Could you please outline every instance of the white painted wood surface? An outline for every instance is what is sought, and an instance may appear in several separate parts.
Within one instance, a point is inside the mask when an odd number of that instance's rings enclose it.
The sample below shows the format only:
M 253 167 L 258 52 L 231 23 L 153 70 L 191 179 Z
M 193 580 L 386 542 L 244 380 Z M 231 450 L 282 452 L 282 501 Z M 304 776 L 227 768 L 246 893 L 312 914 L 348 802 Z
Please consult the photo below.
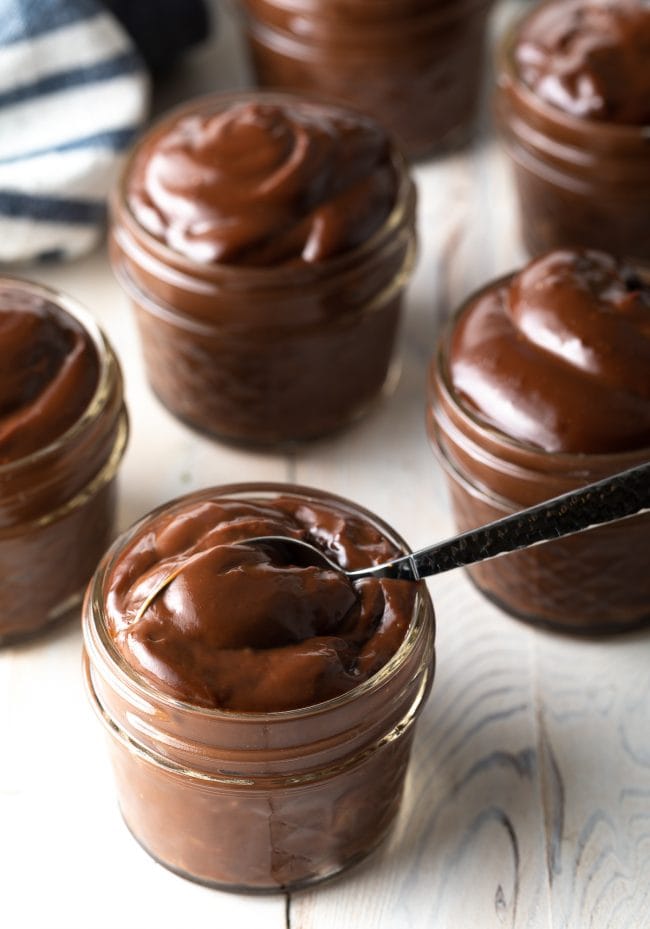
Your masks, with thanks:
M 603 642 L 575 641 L 535 631 L 512 620 L 482 599 L 459 572 L 431 583 L 438 619 L 438 668 L 434 690 L 420 722 L 402 815 L 389 842 L 363 865 L 331 884 L 286 898 L 257 898 L 214 892 L 176 877 L 151 861 L 125 830 L 117 810 L 103 737 L 82 692 L 79 669 L 81 642 L 76 624 L 41 642 L 0 652 L 0 929 L 176 929 L 180 926 L 226 926 L 304 929 L 525 929 L 645 929 L 650 926 L 650 636 L 641 634 Z M 426 368 L 441 320 L 474 287 L 521 262 L 514 223 L 509 176 L 499 152 L 488 137 L 469 152 L 417 167 L 422 235 L 419 267 L 410 295 L 404 334 L 402 379 L 394 396 L 352 431 L 288 458 L 237 452 L 200 438 L 173 420 L 152 397 L 144 381 L 135 331 L 126 305 L 101 252 L 75 265 L 38 270 L 33 276 L 67 291 L 89 305 L 116 345 L 125 367 L 133 433 L 122 471 L 120 521 L 123 527 L 160 502 L 200 486 L 235 480 L 292 479 L 347 495 L 381 514 L 417 546 L 451 532 L 443 483 L 424 435 L 423 402 Z M 245 75 L 236 36 L 224 10 L 218 46 L 199 51 L 163 95 L 163 104 L 193 90 L 239 86 Z M 502 21 L 516 4 L 508 2 L 499 12 Z

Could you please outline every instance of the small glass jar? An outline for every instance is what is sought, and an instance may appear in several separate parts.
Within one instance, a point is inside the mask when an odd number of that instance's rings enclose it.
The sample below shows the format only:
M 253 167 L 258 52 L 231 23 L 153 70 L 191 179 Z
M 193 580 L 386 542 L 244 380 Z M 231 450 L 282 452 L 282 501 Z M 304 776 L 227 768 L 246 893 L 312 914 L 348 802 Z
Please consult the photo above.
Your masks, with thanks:
M 140 332 L 148 378 L 155 393 L 172 414 L 201 431 L 231 442 L 269 446 L 318 437 L 342 428 L 360 417 L 383 391 L 396 383 L 392 363 L 405 286 L 412 273 L 415 257 L 415 189 L 400 153 L 392 151 L 398 185 L 395 206 L 381 228 L 360 246 L 319 263 L 254 267 L 192 261 L 155 238 L 138 223 L 126 202 L 129 168 L 138 152 L 136 146 L 112 202 L 111 260 L 118 278 L 133 305 Z M 187 114 L 218 112 L 243 101 L 292 103 L 294 98 L 279 95 L 237 94 L 205 98 L 167 116 L 142 139 L 142 146 Z
M 162 693 L 130 668 L 111 641 L 105 618 L 106 581 L 114 563 L 131 539 L 163 514 L 170 514 L 192 502 L 218 498 L 265 499 L 287 492 L 364 517 L 401 550 L 409 551 L 404 542 L 382 521 L 352 503 L 315 490 L 279 484 L 241 484 L 203 490 L 154 511 L 115 543 L 100 565 L 89 588 L 84 609 L 85 675 L 91 701 L 107 731 L 122 814 L 131 833 L 156 860 L 184 877 L 224 889 L 253 892 L 274 892 L 302 886 L 332 876 L 368 854 L 386 835 L 398 811 L 416 720 L 431 686 L 434 667 L 434 621 L 432 605 L 424 584 L 420 586 L 408 631 L 398 651 L 376 674 L 350 692 L 310 707 L 270 713 L 241 713 L 194 706 Z
M 586 634 L 616 633 L 650 623 L 650 574 L 647 567 L 650 548 L 650 514 L 643 514 L 479 564 L 467 569 L 470 577 L 483 594 L 513 616 L 558 631 Z M 609 454 L 583 454 L 548 452 L 515 439 L 486 424 L 463 401 L 452 385 L 449 366 L 449 352 L 453 328 L 463 312 L 484 292 L 507 281 L 508 276 L 476 293 L 462 306 L 443 334 L 430 370 L 427 422 L 432 445 L 446 476 L 458 532 L 466 531 L 586 484 L 650 460 L 650 447 Z
M 493 0 L 353 0 L 240 0 L 255 69 L 260 86 L 320 93 L 352 103 L 373 115 L 390 130 L 410 157 L 417 157 L 467 141 L 474 123 L 480 89 L 488 19 Z
M 80 603 L 85 586 L 112 537 L 116 502 L 116 474 L 127 443 L 128 429 L 119 364 L 109 343 L 90 315 L 70 298 L 31 282 L 0 278 L 0 288 L 9 286 L 55 304 L 81 324 L 92 339 L 99 361 L 99 377 L 94 396 L 82 416 L 56 440 L 26 456 L 0 465 L 0 645 L 32 635 L 62 620 Z
M 598 249 L 648 264 L 650 259 L 650 126 L 617 124 L 573 116 L 541 99 L 522 80 L 517 70 L 514 56 L 519 34 L 528 16 L 535 15 L 538 7 L 533 7 L 517 28 L 510 31 L 502 44 L 498 60 L 498 86 L 496 100 L 497 126 L 513 167 L 519 206 L 521 232 L 525 248 L 533 256 L 556 248 L 580 246 Z

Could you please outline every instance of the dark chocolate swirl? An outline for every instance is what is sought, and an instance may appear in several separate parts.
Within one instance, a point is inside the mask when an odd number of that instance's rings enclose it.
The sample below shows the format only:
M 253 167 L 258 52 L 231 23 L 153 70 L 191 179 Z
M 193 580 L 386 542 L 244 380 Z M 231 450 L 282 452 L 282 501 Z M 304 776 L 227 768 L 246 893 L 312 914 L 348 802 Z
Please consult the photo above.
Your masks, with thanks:
M 273 500 L 248 501 L 223 499 L 189 504 L 186 509 L 159 517 L 120 556 L 108 581 L 107 611 L 109 631 L 127 663 L 164 692 L 196 705 L 250 712 L 271 712 L 316 704 L 357 687 L 389 661 L 402 642 L 413 613 L 417 586 L 408 582 L 368 579 L 352 583 L 341 573 L 316 567 L 300 567 L 272 560 L 268 553 L 240 544 L 245 538 L 276 534 L 311 540 L 346 568 L 352 569 L 391 559 L 397 551 L 370 523 L 337 508 L 286 495 Z M 153 590 L 159 592 L 143 610 Z
M 0 464 L 20 459 L 44 447 L 61 435 L 78 420 L 88 406 L 96 389 L 99 375 L 99 360 L 91 338 L 79 323 L 55 304 L 15 286 L 0 286 Z
M 645 0 L 556 0 L 543 5 L 527 19 L 519 34 L 515 52 L 516 65 L 523 81 L 548 103 L 574 116 L 622 124 L 641 125 L 650 124 L 650 4 Z
M 633 271 L 602 252 L 565 250 L 553 252 L 536 260 L 510 279 L 482 292 L 462 313 L 453 336 L 450 362 L 452 382 L 457 392 L 484 420 L 511 437 L 552 452 L 607 453 L 650 447 L 650 290 Z
M 317 263 L 363 244 L 386 220 L 395 204 L 397 183 L 387 134 L 372 120 L 345 110 L 297 101 L 287 104 L 241 102 L 217 113 L 183 115 L 166 127 L 142 149 L 129 176 L 127 197 L 131 211 L 144 228 L 176 251 L 197 262 L 266 266 L 289 262 Z

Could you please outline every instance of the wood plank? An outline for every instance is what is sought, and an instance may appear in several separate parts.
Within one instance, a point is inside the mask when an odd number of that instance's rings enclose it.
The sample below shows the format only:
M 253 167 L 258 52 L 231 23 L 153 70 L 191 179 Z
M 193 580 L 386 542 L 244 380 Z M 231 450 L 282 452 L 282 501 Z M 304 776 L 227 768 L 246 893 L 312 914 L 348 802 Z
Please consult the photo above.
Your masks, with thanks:
M 618 929 L 647 929 L 650 924 L 650 641 L 646 633 L 599 641 L 579 641 L 541 634 L 535 636 L 535 682 L 539 694 L 540 730 L 547 761 L 546 816 L 554 826 L 549 850 L 554 927 L 614 927 Z

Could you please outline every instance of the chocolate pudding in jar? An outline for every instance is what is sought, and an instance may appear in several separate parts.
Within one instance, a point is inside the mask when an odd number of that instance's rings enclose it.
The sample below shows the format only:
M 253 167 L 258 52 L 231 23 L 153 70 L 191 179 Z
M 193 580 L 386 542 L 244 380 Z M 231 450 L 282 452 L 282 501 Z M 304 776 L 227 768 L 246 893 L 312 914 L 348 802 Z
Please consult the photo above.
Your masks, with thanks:
M 110 345 L 89 315 L 70 299 L 37 284 L 0 276 L 0 645 L 27 637 L 64 619 L 81 600 L 82 592 L 112 536 L 115 507 L 115 477 L 128 438 L 120 370 Z
M 467 141 L 474 125 L 481 85 L 488 19 L 493 0 L 307 0 L 240 0 L 257 80 L 263 86 L 306 92 L 318 92 L 353 104 L 373 115 L 392 132 L 409 156 L 420 157 Z
M 326 435 L 356 420 L 394 379 L 392 361 L 405 286 L 412 272 L 415 248 L 415 192 L 403 159 L 374 120 L 344 108 L 282 95 L 242 94 L 204 98 L 170 115 L 146 134 L 134 151 L 113 201 L 112 262 L 136 311 L 150 385 L 168 409 L 183 421 L 218 438 L 245 444 L 272 446 Z
M 606 250 L 646 264 L 650 259 L 650 5 L 642 0 L 620 0 L 614 4 L 598 0 L 548 0 L 526 14 L 504 42 L 500 56 L 497 101 L 497 115 L 501 134 L 512 162 L 519 201 L 522 235 L 528 251 L 534 255 L 553 248 L 583 246 Z
M 368 854 L 386 835 L 398 811 L 416 720 L 431 686 L 434 664 L 434 611 L 424 584 L 380 579 L 351 580 L 333 570 L 292 564 L 245 542 L 254 536 L 279 534 L 313 542 L 343 567 L 353 569 L 384 561 L 409 549 L 385 523 L 354 504 L 318 491 L 287 485 L 248 484 L 214 488 L 191 494 L 153 512 L 116 542 L 100 565 L 89 588 L 84 609 L 85 670 L 90 699 L 107 730 L 122 815 L 134 836 L 155 859 L 180 875 L 225 889 L 272 893 L 330 877 Z
M 586 250 L 560 250 L 539 258 L 518 273 L 506 276 L 482 289 L 461 307 L 442 338 L 431 368 L 428 425 L 437 455 L 445 470 L 458 529 L 464 531 L 614 473 L 650 461 L 650 285 L 633 268 L 603 253 Z M 514 616 L 551 628 L 580 633 L 610 633 L 646 624 L 650 619 L 650 514 L 643 514 L 468 568 L 471 578 L 484 594 Z

